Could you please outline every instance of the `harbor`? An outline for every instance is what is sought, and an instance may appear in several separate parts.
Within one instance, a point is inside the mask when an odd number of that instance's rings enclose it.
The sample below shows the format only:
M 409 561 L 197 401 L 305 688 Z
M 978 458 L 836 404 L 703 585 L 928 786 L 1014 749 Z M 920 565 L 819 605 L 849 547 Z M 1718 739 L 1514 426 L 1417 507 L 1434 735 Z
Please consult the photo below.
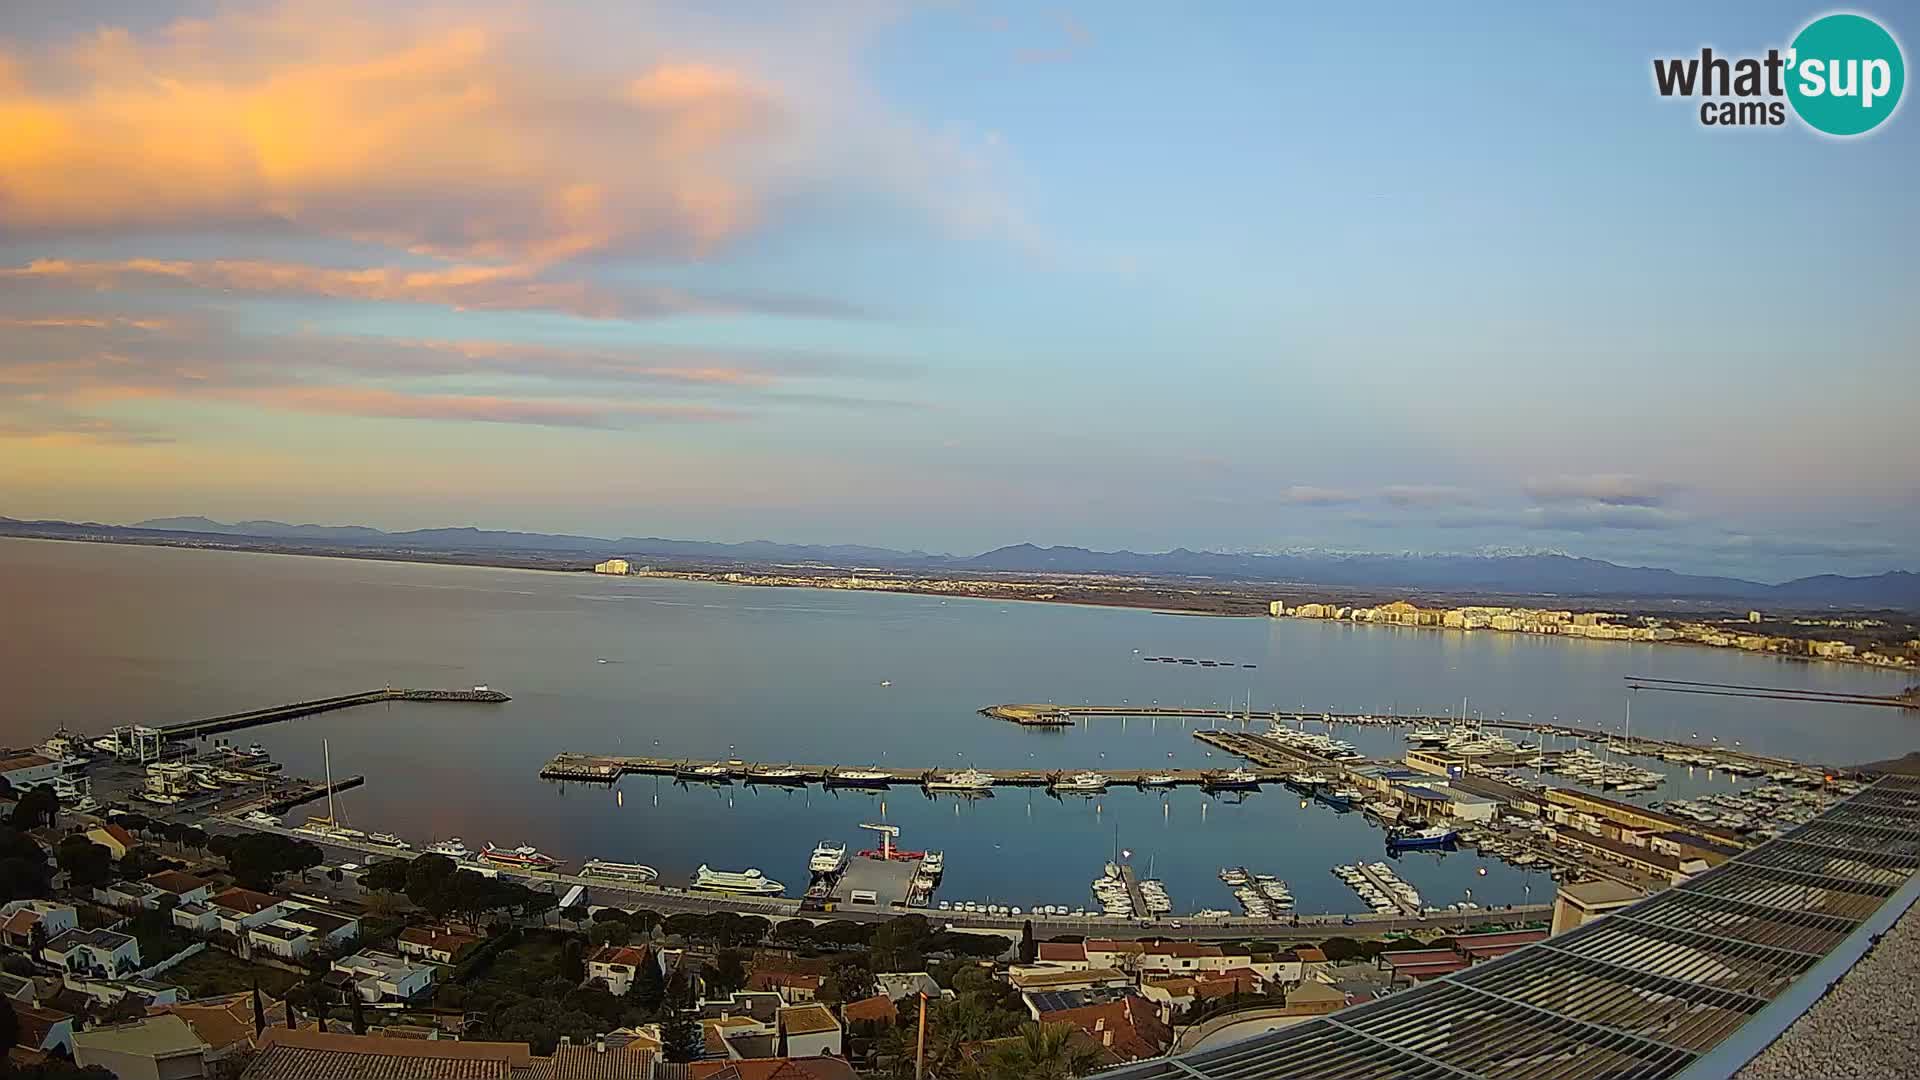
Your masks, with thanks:
M 1279 770 L 1193 769 L 1108 769 L 1095 774 L 1088 770 L 886 768 L 782 762 L 749 762 L 742 759 L 692 759 L 559 753 L 538 771 L 541 779 L 593 783 L 612 783 L 628 775 L 664 776 L 685 783 L 886 788 L 900 786 L 950 792 L 987 791 L 996 786 L 1039 788 L 1081 793 L 1113 786 L 1149 788 L 1189 786 L 1221 788 L 1282 781 L 1286 774 Z

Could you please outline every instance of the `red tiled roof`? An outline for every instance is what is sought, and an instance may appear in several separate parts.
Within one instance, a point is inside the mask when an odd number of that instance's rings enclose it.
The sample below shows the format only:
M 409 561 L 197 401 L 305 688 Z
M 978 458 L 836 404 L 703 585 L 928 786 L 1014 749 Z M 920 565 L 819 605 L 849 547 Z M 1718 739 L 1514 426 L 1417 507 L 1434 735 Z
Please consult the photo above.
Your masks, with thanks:
M 1144 950 L 1144 955 L 1169 956 L 1179 958 L 1218 957 L 1226 955 L 1219 946 L 1205 945 L 1189 942 L 1160 942 L 1147 945 Z
M 1172 1030 L 1159 1019 L 1157 1011 L 1151 1003 L 1138 996 L 1130 996 L 1115 1002 L 1043 1013 L 1040 1018 L 1042 1023 L 1064 1023 L 1075 1027 L 1122 1061 L 1134 1061 L 1159 1056 L 1171 1042 Z
M 145 878 L 146 883 L 164 891 L 177 894 L 185 894 L 209 886 L 209 882 L 190 874 L 174 870 L 163 870 Z
M 1500 955 L 1515 948 L 1548 938 L 1548 931 L 1544 930 L 1521 931 L 1465 935 L 1454 938 L 1454 949 L 1467 955 L 1480 957 Z
M 74 1018 L 70 1014 L 7 999 L 17 1019 L 16 1044 L 34 1049 L 40 1049 L 51 1031 L 63 1021 L 70 1021 Z
M 1036 956 L 1039 961 L 1086 961 L 1087 953 L 1086 944 L 1081 942 L 1067 943 L 1048 943 L 1038 943 Z
M 694 1062 L 687 1066 L 688 1080 L 856 1080 L 857 1074 L 847 1062 L 839 1058 L 822 1056 L 803 1058 L 771 1058 Z
M 1317 947 L 1307 946 L 1296 946 L 1293 951 L 1303 963 L 1325 963 L 1329 960 L 1323 950 Z
M 747 989 L 751 991 L 768 991 L 784 987 L 817 990 L 823 985 L 823 978 L 818 975 L 785 971 L 755 971 L 749 978 Z
M 589 963 L 612 965 L 621 965 L 637 968 L 648 961 L 649 953 L 644 947 L 618 946 L 607 945 L 596 951 L 589 959 Z
M 88 830 L 89 834 L 93 832 L 103 832 L 112 838 L 124 848 L 131 848 L 137 846 L 138 842 L 129 831 L 119 825 L 111 823 L 107 823 Z
M 1459 955 L 1450 949 L 1426 949 L 1424 950 L 1406 950 L 1381 952 L 1381 957 L 1393 968 L 1415 967 L 1434 963 L 1453 962 L 1461 959 Z
M 20 936 L 24 936 L 31 933 L 32 927 L 40 921 L 41 917 L 37 912 L 24 908 L 8 918 L 0 929 L 9 934 Z
M 843 1018 L 850 1023 L 857 1022 L 880 1021 L 891 1023 L 897 1019 L 898 1015 L 894 1002 L 885 994 L 876 995 L 846 1004 L 842 1009 Z
M 213 895 L 209 901 L 209 905 L 252 914 L 256 914 L 278 903 L 278 898 L 249 889 L 234 887 Z

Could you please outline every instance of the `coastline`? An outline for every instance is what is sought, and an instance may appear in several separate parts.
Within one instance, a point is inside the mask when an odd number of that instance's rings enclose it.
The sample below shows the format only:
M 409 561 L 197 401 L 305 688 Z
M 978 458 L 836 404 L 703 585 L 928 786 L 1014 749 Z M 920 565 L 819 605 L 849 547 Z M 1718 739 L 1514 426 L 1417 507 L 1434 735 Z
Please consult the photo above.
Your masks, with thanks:
M 594 575 L 592 553 L 539 551 L 440 551 L 276 542 L 270 538 L 235 538 L 252 542 L 224 542 L 195 534 L 138 536 L 0 530 L 4 538 L 358 560 L 402 564 L 457 566 L 599 576 L 651 578 L 756 588 L 805 588 L 903 594 L 992 602 L 1042 603 L 1135 610 L 1185 617 L 1271 618 L 1267 609 L 1274 593 L 1308 591 L 1298 584 L 1252 583 L 1195 588 L 1164 581 L 1120 578 L 1088 580 L 1088 575 L 1036 580 L 1026 575 L 1006 578 L 920 578 L 878 574 L 865 577 L 844 567 L 816 566 L 812 574 L 773 574 L 740 566 L 701 564 L 692 560 L 680 567 L 644 569 L 624 575 Z M 1669 646 L 1680 645 L 1804 663 L 1823 663 L 1913 677 L 1917 670 L 1854 658 L 1825 657 L 1732 648 L 1694 640 L 1632 640 L 1579 638 L 1584 642 Z M 1560 636 L 1440 626 L 1357 622 L 1333 619 L 1299 620 L 1373 629 L 1453 631 L 1462 634 L 1484 633 L 1501 638 L 1561 640 Z M 1418 591 L 1374 590 L 1364 595 L 1392 596 L 1423 595 Z M 1497 599 L 1548 599 L 1523 593 Z M 1491 599 L 1477 596 L 1450 596 L 1453 601 Z M 1658 603 L 1660 598 L 1641 598 L 1641 604 Z

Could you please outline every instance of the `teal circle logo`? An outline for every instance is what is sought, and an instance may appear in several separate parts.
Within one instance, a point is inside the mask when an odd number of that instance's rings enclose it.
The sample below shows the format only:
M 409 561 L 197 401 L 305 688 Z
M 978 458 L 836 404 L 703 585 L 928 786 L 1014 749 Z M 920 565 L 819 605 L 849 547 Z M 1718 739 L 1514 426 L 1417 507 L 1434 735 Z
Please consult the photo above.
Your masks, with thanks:
M 1833 136 L 1852 136 L 1871 131 L 1894 113 L 1904 88 L 1904 60 L 1896 39 L 1874 20 L 1855 14 L 1831 14 L 1818 19 L 1801 30 L 1792 43 L 1789 59 L 1787 94 L 1795 113 L 1814 129 Z

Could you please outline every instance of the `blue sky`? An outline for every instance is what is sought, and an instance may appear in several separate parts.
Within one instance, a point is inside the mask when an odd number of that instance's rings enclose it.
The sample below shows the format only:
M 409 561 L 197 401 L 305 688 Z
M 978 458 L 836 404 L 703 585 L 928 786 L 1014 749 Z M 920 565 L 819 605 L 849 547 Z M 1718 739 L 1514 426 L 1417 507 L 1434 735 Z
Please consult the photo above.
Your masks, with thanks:
M 1356 14 L 1221 3 L 1176 17 L 1159 4 L 838 6 L 827 17 L 785 5 L 460 8 L 77 4 L 0 15 L 0 115 L 22 134 L 0 157 L 0 514 L 120 520 L 167 514 L 878 544 L 962 552 L 1018 541 L 1143 549 L 1551 550 L 1765 578 L 1920 567 L 1920 436 L 1916 436 L 1915 130 L 1909 107 L 1864 139 L 1828 140 L 1799 125 L 1717 131 L 1651 89 L 1653 57 L 1763 54 L 1827 8 L 1790 5 L 1389 7 Z M 1864 9 L 1905 39 L 1902 12 Z

